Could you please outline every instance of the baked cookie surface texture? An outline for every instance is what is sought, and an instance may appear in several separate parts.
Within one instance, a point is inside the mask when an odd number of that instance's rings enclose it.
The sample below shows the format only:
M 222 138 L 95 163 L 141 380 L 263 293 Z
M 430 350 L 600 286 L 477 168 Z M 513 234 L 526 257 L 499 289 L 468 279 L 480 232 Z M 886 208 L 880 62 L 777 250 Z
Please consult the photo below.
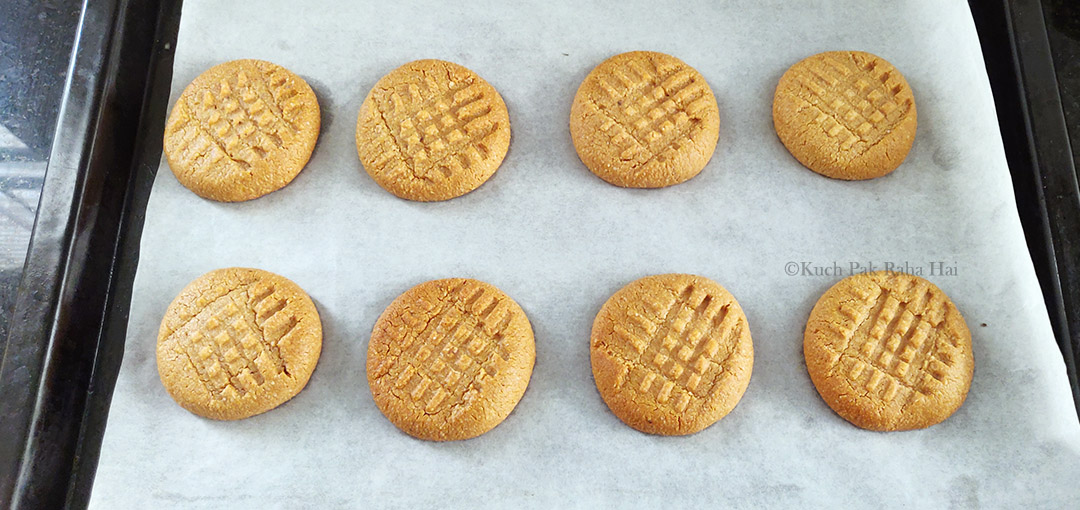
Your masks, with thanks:
M 509 148 L 511 133 L 507 108 L 501 96 L 491 85 L 471 70 L 454 63 L 438 60 L 418 60 L 402 65 L 379 80 L 362 103 L 356 127 L 356 143 L 359 157 L 366 171 L 381 187 L 401 198 L 419 201 L 440 201 L 457 197 L 474 190 L 490 178 L 500 166 Z
M 226 268 L 206 273 L 186 286 L 168 307 L 159 330 L 156 352 L 159 376 L 167 391 L 178 404 L 197 415 L 218 420 L 233 420 L 245 418 L 270 410 L 290 399 L 305 387 L 319 359 L 322 342 L 322 328 L 319 315 L 310 297 L 298 285 L 283 277 L 260 269 Z
M 397 427 L 413 437 L 439 441 L 467 439 L 478 436 L 492 429 L 509 415 L 523 395 L 530 379 L 535 359 L 535 346 L 530 322 L 519 305 L 492 285 L 472 279 L 453 278 L 429 281 L 415 286 L 398 297 L 385 309 L 375 324 L 368 347 L 367 374 L 372 394 L 379 409 Z
M 970 331 L 956 307 L 940 289 L 923 278 L 903 273 L 882 271 L 854 275 L 841 280 L 824 293 L 812 309 L 804 334 L 804 355 L 811 380 L 824 401 L 844 419 L 861 428 L 882 431 L 918 429 L 937 424 L 952 415 L 964 402 L 972 380 L 974 364 Z
M 773 106 L 774 127 L 779 138 L 791 154 L 806 167 L 828 177 L 847 180 L 861 180 L 880 177 L 896 169 L 906 157 L 914 141 L 917 123 L 917 115 L 913 93 L 904 76 L 887 61 L 869 53 L 858 51 L 831 51 L 810 56 L 795 64 L 781 76 L 775 92 Z
M 631 427 L 644 432 L 663 435 L 682 435 L 698 432 L 727 415 L 740 400 L 749 383 L 753 364 L 753 345 L 746 318 L 736 299 L 718 284 L 704 277 L 682 274 L 666 274 L 645 277 L 630 283 L 615 293 L 603 305 L 594 322 L 590 341 L 591 364 L 595 382 L 602 398 L 614 414 Z
M 315 94 L 305 81 L 285 68 L 265 61 L 248 59 L 226 62 L 213 67 L 198 76 L 181 93 L 166 122 L 163 145 L 170 168 L 180 183 L 201 197 L 226 202 L 250 200 L 280 189 L 292 181 L 307 163 L 314 149 L 320 128 L 320 110 Z
M 595 175 L 616 186 L 636 188 L 659 188 L 681 183 L 697 175 L 705 166 L 714 152 L 719 137 L 719 110 L 712 91 L 701 74 L 678 58 L 658 52 L 635 51 L 616 55 L 602 62 L 587 75 L 577 91 L 571 107 L 570 133 L 579 158 Z

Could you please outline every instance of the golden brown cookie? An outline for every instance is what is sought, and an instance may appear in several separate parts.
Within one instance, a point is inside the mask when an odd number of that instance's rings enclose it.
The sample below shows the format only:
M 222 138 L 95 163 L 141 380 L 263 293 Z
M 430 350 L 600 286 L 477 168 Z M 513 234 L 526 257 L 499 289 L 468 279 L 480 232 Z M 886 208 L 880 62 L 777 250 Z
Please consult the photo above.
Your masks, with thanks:
M 913 94 L 904 77 L 887 61 L 869 53 L 858 51 L 835 51 L 812 55 L 795 64 L 783 74 L 775 91 L 773 110 L 774 127 L 781 141 L 795 158 L 806 167 L 825 176 L 847 180 L 860 180 L 878 177 L 893 171 L 906 158 L 915 137 L 917 118 Z
M 237 420 L 265 412 L 289 400 L 304 388 L 315 367 L 321 353 L 322 333 L 320 317 L 312 301 L 302 289 L 286 278 L 260 269 L 226 268 L 206 273 L 185 287 L 169 306 L 160 326 L 157 347 L 157 363 L 161 381 L 172 397 L 184 408 L 203 417 L 221 420 Z
M 228 202 L 254 199 L 284 187 L 301 171 L 311 157 L 320 129 L 320 110 L 315 94 L 305 81 L 288 70 L 269 62 L 258 60 L 236 60 L 214 66 L 197 77 L 183 90 L 165 125 L 164 148 L 170 167 L 180 183 L 201 197 Z
M 417 438 L 438 441 L 466 439 L 483 434 L 503 421 L 522 397 L 529 382 L 535 358 L 535 347 L 531 326 L 523 310 L 509 297 L 493 286 L 478 280 L 456 278 L 424 282 L 408 290 L 389 305 L 376 322 L 369 345 L 367 364 L 368 379 L 375 402 L 384 415 L 401 430 Z
M 616 186 L 636 188 L 658 188 L 681 183 L 697 175 L 711 158 L 718 140 L 719 116 L 716 100 L 704 78 L 694 69 L 675 57 L 657 52 L 635 51 L 613 56 L 600 64 L 589 73 L 578 89 L 571 107 L 570 130 L 572 139 L 580 159 L 595 175 Z
M 368 174 L 383 188 L 401 198 L 420 201 L 441 201 L 461 196 L 477 188 L 493 175 L 503 160 L 509 147 L 511 132 L 508 112 L 504 101 L 495 89 L 471 70 L 453 63 L 439 60 L 419 60 L 402 65 L 379 80 L 361 105 L 356 130 L 356 141 L 359 157 Z
M 888 431 L 925 428 L 943 421 L 961 406 L 967 394 L 973 374 L 973 359 L 970 333 L 960 312 L 939 288 L 922 278 L 904 273 L 880 271 L 853 275 L 838 282 L 821 296 L 810 314 L 804 337 L 804 354 L 811 379 L 825 402 L 842 417 L 859 427 L 873 430 Z
M 753 364 L 753 345 L 745 315 L 734 297 L 718 284 L 704 277 L 682 274 L 664 274 L 645 277 L 630 283 L 609 298 L 595 318 L 591 338 L 591 365 L 596 385 L 603 399 L 616 416 L 632 427 L 644 432 L 665 435 L 682 435 L 698 432 L 722 418 L 735 407 L 748 386 Z

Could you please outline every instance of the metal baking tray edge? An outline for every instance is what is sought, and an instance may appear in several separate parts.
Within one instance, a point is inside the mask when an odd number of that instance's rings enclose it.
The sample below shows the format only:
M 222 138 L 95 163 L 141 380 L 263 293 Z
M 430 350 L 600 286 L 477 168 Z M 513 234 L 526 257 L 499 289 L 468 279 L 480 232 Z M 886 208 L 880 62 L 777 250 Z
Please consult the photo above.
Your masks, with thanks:
M 1077 378 L 1080 350 L 1080 192 L 1040 0 L 1006 0 L 988 1 L 970 0 L 969 4 L 976 24 L 995 101 L 998 119 L 1013 182 L 1017 205 L 1031 256 L 1043 293 L 1053 330 L 1063 356 L 1075 404 L 1080 413 L 1080 383 Z
M 6 432 L 0 435 L 0 509 L 86 507 L 113 384 L 119 369 L 145 208 L 161 152 L 161 139 L 171 79 L 173 56 L 181 1 L 86 0 L 83 5 L 35 225 L 0 366 L 0 415 Z

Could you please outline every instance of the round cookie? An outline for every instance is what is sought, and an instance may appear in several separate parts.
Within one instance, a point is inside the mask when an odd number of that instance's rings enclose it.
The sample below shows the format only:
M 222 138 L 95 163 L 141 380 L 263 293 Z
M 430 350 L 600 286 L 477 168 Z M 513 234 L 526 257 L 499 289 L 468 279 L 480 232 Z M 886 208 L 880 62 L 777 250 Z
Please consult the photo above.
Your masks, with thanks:
M 190 412 L 210 419 L 233 420 L 246 418 L 273 409 L 299 393 L 307 383 L 319 359 L 322 341 L 322 329 L 319 315 L 313 302 L 299 286 L 284 277 L 260 269 L 226 268 L 206 273 L 186 286 L 168 307 L 159 330 L 157 346 L 157 365 L 161 381 L 174 400 Z
M 361 104 L 356 131 L 356 144 L 360 159 L 367 173 L 382 187 L 398 197 L 418 201 L 442 201 L 461 196 L 477 188 L 493 175 L 503 160 L 509 147 L 511 133 L 507 107 L 499 94 L 491 85 L 469 69 L 453 63 L 439 60 L 419 60 L 402 65 L 379 80 Z
M 407 434 L 421 439 L 441 441 L 467 439 L 481 435 L 502 422 L 510 413 L 523 395 L 530 379 L 535 359 L 535 346 L 531 326 L 523 310 L 512 299 L 490 284 L 470 279 L 455 278 L 430 281 L 415 286 L 398 297 L 386 308 L 374 326 L 368 350 L 367 373 L 371 391 L 377 406 L 390 421 Z
M 802 164 L 815 172 L 833 178 L 848 180 L 865 180 L 885 175 L 897 168 L 909 152 L 915 137 L 917 118 L 913 94 L 904 77 L 887 61 L 869 53 L 858 51 L 831 51 L 810 56 L 790 67 L 781 77 L 774 94 L 773 119 L 776 133 L 789 152 Z
M 197 77 L 184 89 L 173 108 L 165 126 L 163 146 L 170 167 L 180 183 L 203 198 L 228 202 L 254 199 L 284 187 L 302 170 L 312 154 L 320 129 L 320 110 L 315 94 L 305 81 L 288 70 L 269 62 L 258 60 L 235 60 L 214 66 Z
M 718 284 L 704 277 L 682 274 L 646 276 L 627 285 L 606 300 L 594 322 L 590 346 L 592 369 L 596 385 L 604 401 L 616 416 L 635 429 L 648 433 L 667 435 L 682 435 L 698 432 L 727 415 L 740 400 L 749 383 L 753 364 L 753 345 L 745 315 L 734 297 Z
M 922 278 L 904 273 L 881 271 L 854 275 L 841 280 L 824 293 L 812 309 L 805 331 L 804 353 L 808 371 L 815 387 L 827 404 L 842 417 L 857 426 L 870 430 L 889 431 L 925 428 L 943 421 L 959 408 L 966 398 L 973 374 L 973 358 L 970 332 L 958 309 L 939 288 Z
M 701 74 L 677 58 L 658 52 L 634 51 L 613 56 L 601 63 L 588 74 L 577 91 L 571 107 L 570 133 L 579 158 L 595 175 L 616 186 L 635 188 L 659 188 L 681 183 L 697 175 L 711 158 L 718 140 L 719 112 L 713 93 Z

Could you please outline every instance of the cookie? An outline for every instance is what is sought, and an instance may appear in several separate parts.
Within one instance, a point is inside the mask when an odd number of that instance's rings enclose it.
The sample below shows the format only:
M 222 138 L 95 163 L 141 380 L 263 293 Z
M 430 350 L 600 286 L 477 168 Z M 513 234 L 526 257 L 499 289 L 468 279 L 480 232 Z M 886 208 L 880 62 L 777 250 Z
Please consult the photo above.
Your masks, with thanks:
M 869 53 L 858 51 L 833 51 L 810 56 L 795 64 L 782 75 L 775 92 L 773 107 L 773 119 L 776 133 L 789 152 L 802 164 L 815 172 L 835 179 L 860 180 L 883 176 L 897 168 L 909 152 L 915 137 L 917 118 L 913 93 L 902 74 L 887 61 Z
M 842 417 L 857 426 L 870 430 L 889 431 L 925 428 L 943 421 L 956 411 L 965 400 L 973 374 L 973 358 L 970 332 L 958 309 L 939 288 L 922 278 L 904 273 L 882 271 L 854 275 L 841 280 L 824 293 L 814 306 L 805 329 L 804 354 L 811 380 L 824 401 Z
M 371 391 L 378 408 L 398 428 L 416 438 L 440 441 L 467 439 L 481 435 L 502 422 L 512 411 L 526 390 L 535 361 L 535 346 L 531 326 L 523 310 L 508 296 L 489 284 L 477 280 L 456 278 L 430 281 L 417 285 L 398 297 L 386 308 L 374 326 L 368 350 L 367 373 Z
M 659 188 L 681 183 L 697 175 L 711 158 L 718 140 L 719 114 L 715 97 L 702 75 L 676 57 L 657 52 L 635 51 L 613 56 L 600 64 L 588 74 L 578 89 L 571 107 L 570 133 L 579 158 L 595 175 L 616 186 L 635 188 Z
M 180 95 L 166 123 L 163 146 L 170 167 L 180 183 L 201 197 L 219 201 L 232 202 L 254 199 L 279 189 L 290 183 L 307 163 L 313 151 L 320 129 L 320 110 L 315 94 L 305 81 L 288 70 L 269 62 L 258 60 L 237 60 L 216 65 L 195 78 Z
M 620 289 L 604 303 L 593 324 L 590 346 L 592 371 L 599 393 L 612 412 L 625 423 L 642 432 L 664 435 L 682 435 L 698 432 L 724 417 L 735 407 L 748 386 L 753 364 L 753 345 L 746 318 L 736 299 L 720 285 L 704 277 L 682 274 L 665 274 L 641 278 Z
M 363 167 L 376 183 L 399 198 L 420 201 L 442 201 L 461 196 L 477 188 L 493 175 L 503 160 L 509 147 L 511 133 L 507 107 L 499 94 L 491 85 L 469 69 L 453 63 L 439 60 L 418 60 L 401 66 L 379 80 L 361 104 L 356 131 L 356 145 Z
M 194 414 L 217 420 L 238 420 L 268 411 L 289 400 L 305 387 L 319 359 L 322 342 L 322 329 L 319 315 L 312 300 L 298 285 L 283 277 L 260 269 L 226 268 L 206 273 L 186 286 L 168 307 L 159 330 L 157 346 L 157 362 L 160 379 L 168 392 L 177 403 Z

